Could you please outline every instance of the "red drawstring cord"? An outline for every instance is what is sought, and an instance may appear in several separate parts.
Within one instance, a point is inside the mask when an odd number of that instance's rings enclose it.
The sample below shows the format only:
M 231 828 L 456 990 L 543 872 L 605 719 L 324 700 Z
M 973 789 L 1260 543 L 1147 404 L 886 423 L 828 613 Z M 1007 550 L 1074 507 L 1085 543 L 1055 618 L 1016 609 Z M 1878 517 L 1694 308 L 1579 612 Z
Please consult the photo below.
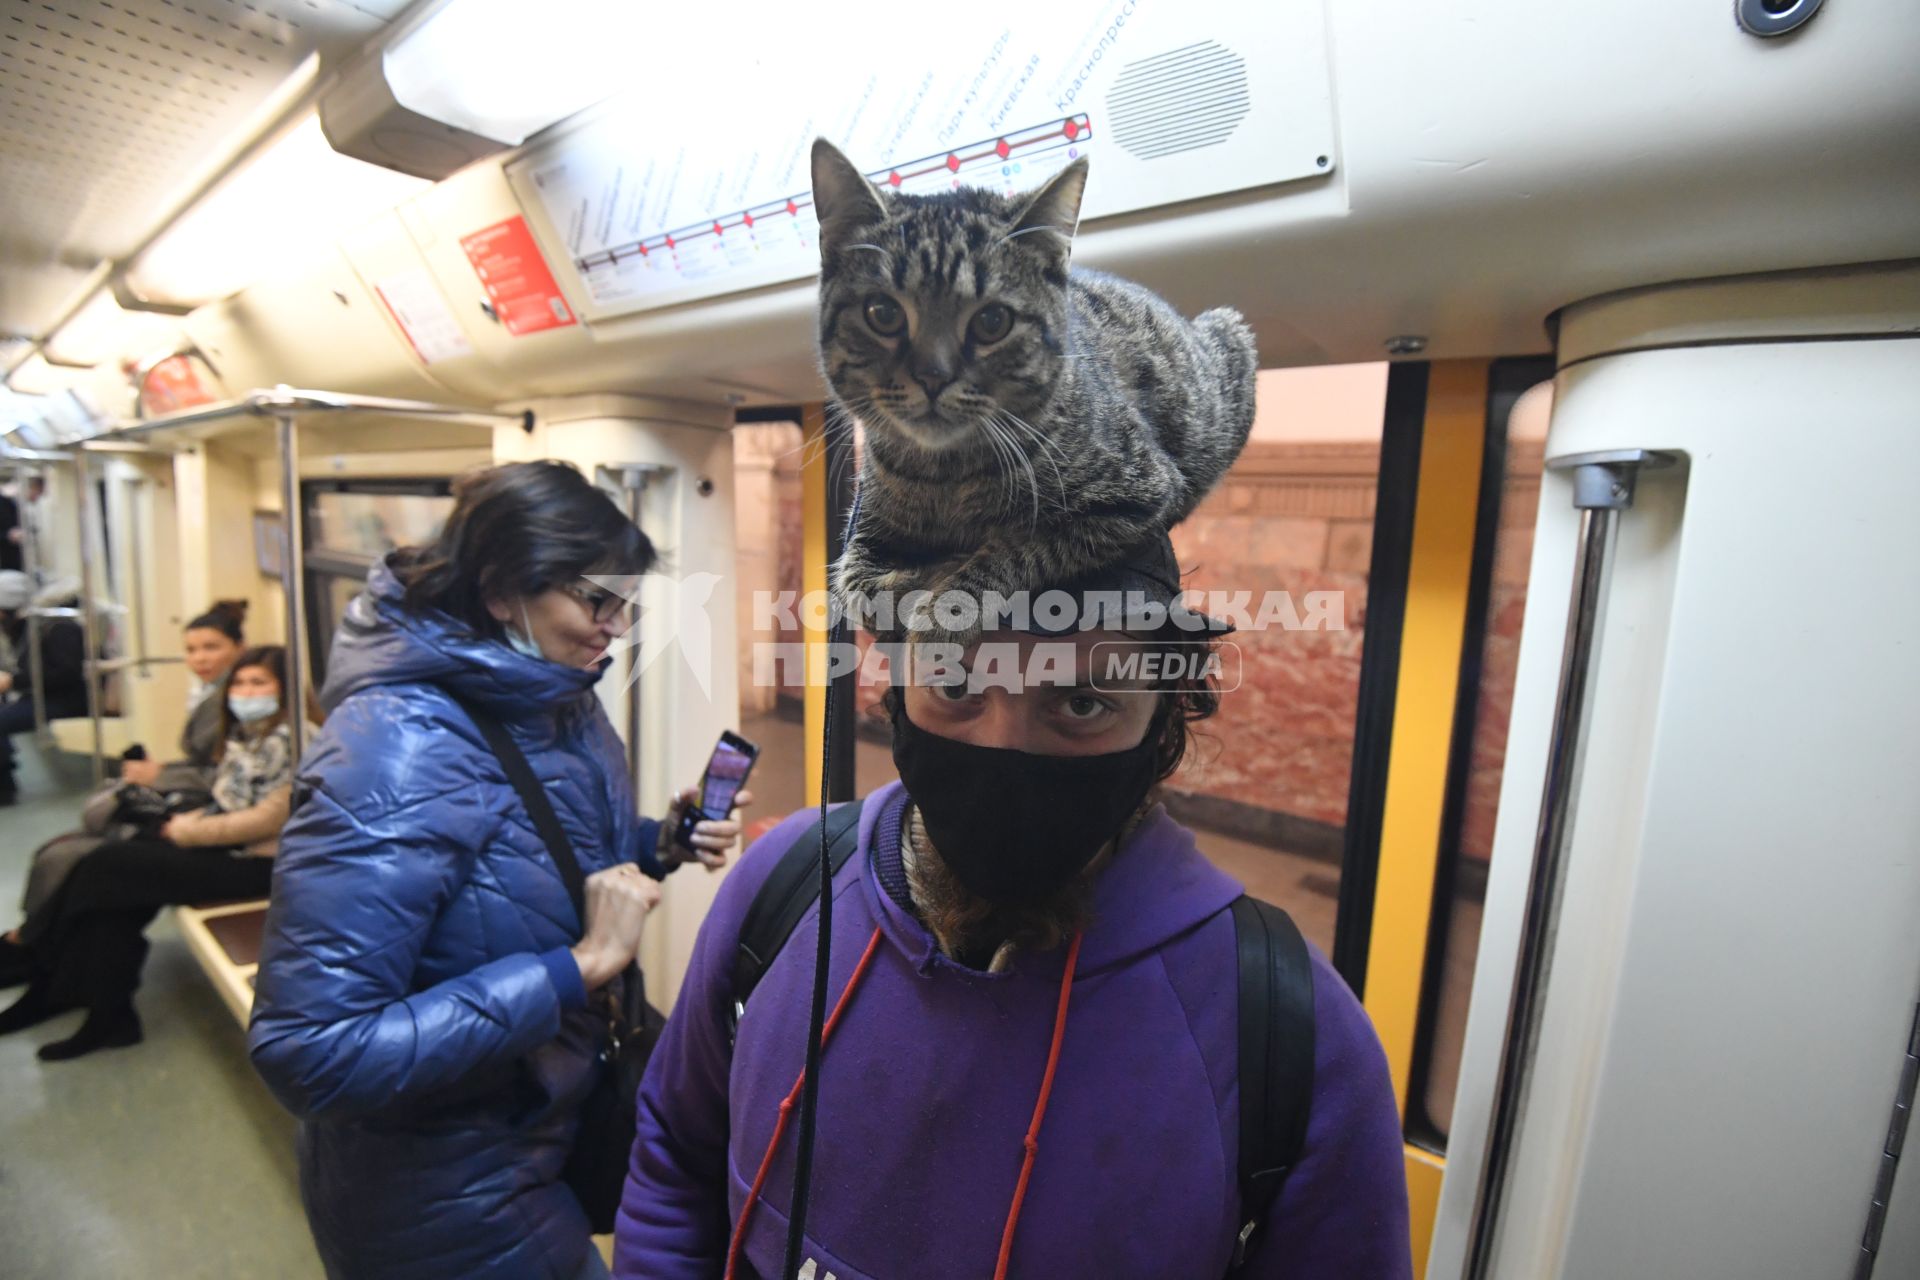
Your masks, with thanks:
M 807 1075 L 803 1067 L 790 1092 L 780 1105 L 776 1126 L 737 1224 L 730 1244 L 724 1280 L 734 1280 L 739 1259 L 743 1251 L 745 1236 L 753 1211 L 761 1196 L 779 1144 L 784 1134 L 792 1111 L 801 1093 Z M 823 1052 L 856 989 L 863 979 L 883 937 L 882 928 L 876 927 L 863 954 L 850 977 L 835 1007 L 823 1027 L 821 1044 Z
M 1016 1230 L 1038 1151 L 1038 1137 L 1048 1105 L 1062 1046 L 1073 981 L 1076 973 L 1081 934 L 1076 931 L 1071 941 L 1060 991 L 1054 1028 L 1045 1072 L 1029 1128 L 1024 1140 L 1025 1154 L 1000 1246 L 994 1280 L 1005 1280 Z
M 1005 1280 L 1014 1237 L 1038 1151 L 1038 1137 L 1050 1099 L 1062 1046 L 1073 981 L 1076 973 L 1081 934 L 1076 932 L 1071 940 L 1060 990 L 1048 1059 L 1039 1094 L 1024 1144 L 1025 1153 L 1001 1243 L 993 1280 Z M 734 1280 L 752 1213 L 761 1196 L 779 1144 L 805 1081 L 804 1068 L 780 1107 L 776 1125 L 730 1243 L 724 1280 Z M 882 939 L 882 930 L 877 927 L 822 1031 L 822 1051 L 831 1037 L 854 992 L 865 975 Z

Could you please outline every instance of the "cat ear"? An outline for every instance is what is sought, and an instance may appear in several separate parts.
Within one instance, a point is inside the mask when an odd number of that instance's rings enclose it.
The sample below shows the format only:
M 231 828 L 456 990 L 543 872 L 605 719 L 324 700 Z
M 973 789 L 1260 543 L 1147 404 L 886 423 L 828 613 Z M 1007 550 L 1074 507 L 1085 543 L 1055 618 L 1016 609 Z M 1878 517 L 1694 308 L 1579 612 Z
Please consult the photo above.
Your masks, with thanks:
M 813 202 L 821 228 L 823 245 L 832 238 L 837 228 L 859 226 L 884 218 L 886 207 L 877 189 L 840 150 L 821 136 L 812 144 L 811 167 Z
M 1088 173 L 1088 158 L 1081 157 L 1070 164 L 1035 193 L 1017 219 L 1012 235 L 1045 227 L 1052 228 L 1060 237 L 1058 243 L 1063 251 L 1069 249 L 1076 228 Z

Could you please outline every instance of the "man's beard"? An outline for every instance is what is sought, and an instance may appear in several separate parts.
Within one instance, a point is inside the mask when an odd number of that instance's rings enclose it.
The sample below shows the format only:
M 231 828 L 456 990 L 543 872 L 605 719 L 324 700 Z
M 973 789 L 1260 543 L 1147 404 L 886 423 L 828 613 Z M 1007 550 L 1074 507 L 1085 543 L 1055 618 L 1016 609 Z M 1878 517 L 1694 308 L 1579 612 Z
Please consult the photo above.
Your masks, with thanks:
M 909 833 L 913 854 L 907 865 L 909 888 L 916 909 L 950 958 L 990 956 L 1004 943 L 1012 943 L 1017 950 L 1043 952 L 1060 947 L 1091 922 L 1093 891 L 1099 869 L 1104 866 L 1111 846 L 1064 886 L 1036 902 L 1014 904 L 996 903 L 980 897 L 962 883 L 927 837 L 916 807 L 910 814 Z

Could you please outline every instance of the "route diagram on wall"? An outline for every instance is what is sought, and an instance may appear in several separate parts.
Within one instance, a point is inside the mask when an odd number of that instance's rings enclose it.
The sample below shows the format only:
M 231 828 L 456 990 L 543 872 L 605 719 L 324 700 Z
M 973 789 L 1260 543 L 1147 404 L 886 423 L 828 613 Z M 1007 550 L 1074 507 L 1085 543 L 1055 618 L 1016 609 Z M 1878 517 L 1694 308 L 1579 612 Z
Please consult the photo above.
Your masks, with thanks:
M 1278 0 L 1255 7 L 1224 0 L 1103 0 L 972 0 L 966 24 L 949 24 L 935 14 L 903 14 L 898 21 L 828 29 L 807 12 L 749 1 L 719 49 L 701 17 L 665 18 L 651 75 L 591 119 L 511 162 L 507 173 L 555 265 L 571 271 L 588 321 L 806 277 L 819 266 L 808 159 L 814 137 L 833 139 L 881 187 L 913 195 L 979 185 L 1011 193 L 1032 189 L 1080 155 L 1093 160 L 1082 220 L 1329 172 L 1333 143 L 1319 0 Z M 775 69 L 804 71 L 797 89 L 767 73 Z

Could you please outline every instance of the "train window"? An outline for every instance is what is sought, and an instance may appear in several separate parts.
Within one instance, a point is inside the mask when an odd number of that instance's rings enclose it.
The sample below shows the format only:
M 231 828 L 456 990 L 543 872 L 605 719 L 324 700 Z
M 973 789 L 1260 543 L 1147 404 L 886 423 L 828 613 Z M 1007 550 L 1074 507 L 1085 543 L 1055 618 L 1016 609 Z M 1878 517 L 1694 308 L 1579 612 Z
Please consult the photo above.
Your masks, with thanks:
M 324 680 L 331 639 L 349 603 L 362 590 L 369 570 L 380 557 L 399 546 L 416 545 L 434 538 L 454 505 L 450 481 L 444 477 L 400 480 L 350 480 L 309 481 L 303 484 L 303 540 L 305 547 L 305 590 L 310 665 L 316 686 Z
M 1497 515 L 1477 662 L 1463 666 L 1478 679 L 1462 686 L 1461 697 L 1472 699 L 1470 716 L 1456 721 L 1470 730 L 1455 741 L 1427 961 L 1406 1124 L 1410 1139 L 1443 1151 L 1450 1127 L 1502 777 L 1542 472 L 1544 443 L 1552 399 L 1552 382 L 1534 380 L 1543 372 L 1538 361 L 1496 362 L 1491 371 L 1490 413 L 1507 421 L 1492 423 L 1488 464 L 1501 466 Z M 1504 460 L 1493 451 L 1504 435 Z
M 1255 896 L 1284 907 L 1312 941 L 1331 953 L 1340 880 L 1386 392 L 1386 364 L 1262 371 L 1259 379 L 1257 416 L 1250 441 L 1224 480 L 1172 536 L 1188 582 L 1215 613 L 1245 610 L 1223 646 L 1219 714 L 1197 726 L 1186 760 L 1162 790 L 1171 813 L 1196 832 L 1202 852 Z
M 801 643 L 797 621 L 782 605 L 783 599 L 798 598 L 802 577 L 802 431 L 796 415 L 794 420 L 740 422 L 733 428 L 735 497 L 740 733 L 762 748 L 750 785 L 757 799 L 747 816 L 750 834 L 805 806 L 805 733 L 803 723 L 803 688 L 784 670 L 767 665 L 780 646 Z

